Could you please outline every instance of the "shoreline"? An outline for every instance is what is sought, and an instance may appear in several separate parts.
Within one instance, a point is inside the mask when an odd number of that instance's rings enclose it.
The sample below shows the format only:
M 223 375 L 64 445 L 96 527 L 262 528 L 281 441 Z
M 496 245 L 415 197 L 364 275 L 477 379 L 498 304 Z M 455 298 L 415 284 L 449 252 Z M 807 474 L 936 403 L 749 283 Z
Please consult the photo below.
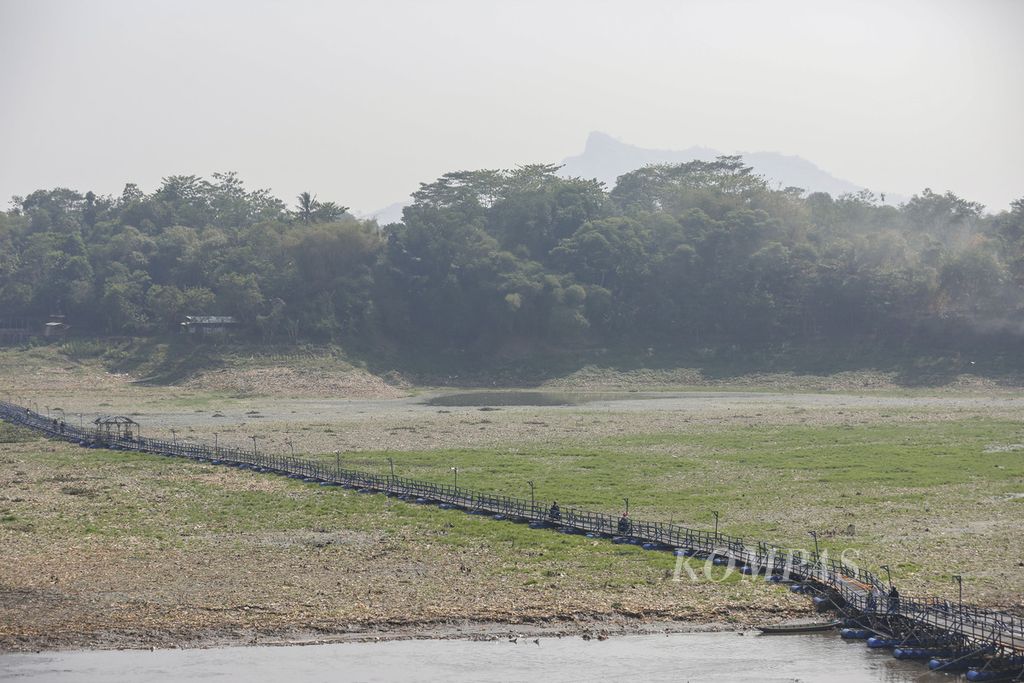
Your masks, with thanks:
M 670 634 L 748 632 L 760 625 L 782 621 L 801 621 L 814 614 L 808 613 L 797 611 L 785 615 L 766 611 L 764 620 L 756 623 L 713 620 L 707 622 L 658 618 L 648 619 L 618 615 L 527 621 L 457 620 L 396 625 L 383 623 L 333 631 L 296 627 L 261 631 L 257 629 L 213 628 L 191 634 L 154 631 L 133 636 L 114 630 L 104 634 L 76 634 L 17 639 L 9 637 L 0 639 L 0 655 L 80 651 L 163 650 L 210 649 L 257 646 L 276 647 L 298 647 L 314 645 L 422 640 L 513 641 L 522 639 L 579 637 L 585 640 L 605 640 L 615 637 Z

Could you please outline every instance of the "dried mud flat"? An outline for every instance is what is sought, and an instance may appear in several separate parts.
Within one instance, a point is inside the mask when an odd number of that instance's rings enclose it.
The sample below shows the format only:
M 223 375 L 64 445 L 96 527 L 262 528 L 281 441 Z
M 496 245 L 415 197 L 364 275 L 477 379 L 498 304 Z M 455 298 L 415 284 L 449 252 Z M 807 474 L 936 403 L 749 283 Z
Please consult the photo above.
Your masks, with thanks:
M 692 371 L 623 373 L 591 370 L 548 383 L 543 387 L 583 400 L 573 406 L 431 406 L 426 403 L 432 396 L 453 391 L 423 388 L 414 392 L 400 380 L 389 382 L 358 369 L 328 372 L 307 368 L 255 368 L 205 372 L 176 387 L 136 384 L 130 375 L 105 373 L 94 365 L 61 365 L 49 359 L 31 359 L 22 364 L 0 356 L 0 377 L 10 399 L 84 424 L 103 414 L 127 414 L 142 424 L 145 436 L 210 441 L 216 432 L 225 445 L 248 446 L 254 434 L 268 450 L 325 453 L 376 450 L 420 450 L 570 442 L 582 445 L 625 434 L 648 434 L 684 429 L 700 432 L 747 426 L 847 426 L 975 419 L 1020 419 L 1024 413 L 1024 390 L 970 377 L 936 392 L 893 393 L 891 378 L 875 373 L 845 373 L 828 378 L 781 375 L 749 376 L 714 385 L 719 391 L 641 391 L 639 382 L 648 381 L 655 387 L 675 386 L 691 378 Z M 764 382 L 759 391 L 749 391 L 756 381 Z
M 694 624 L 745 626 L 807 613 L 806 601 L 758 582 L 722 586 L 675 582 L 668 571 L 614 555 L 611 544 L 580 539 L 579 553 L 606 553 L 609 575 L 576 568 L 570 558 L 545 562 L 543 546 L 495 551 L 485 539 L 456 545 L 445 542 L 451 524 L 436 512 L 411 524 L 400 519 L 397 508 L 408 504 L 210 466 L 176 462 L 127 467 L 113 459 L 97 463 L 89 451 L 60 444 L 33 442 L 3 445 L 0 506 L 18 521 L 0 529 L 0 651 L 77 648 L 160 647 L 407 637 L 498 637 L 506 633 L 613 633 L 692 628 Z M 271 518 L 243 522 L 211 519 L 203 513 L 222 490 L 244 495 L 266 493 L 290 503 L 277 514 L 287 516 L 306 506 L 326 506 L 316 514 L 322 526 L 290 528 Z M 352 528 L 338 526 L 342 516 Z
M 756 582 L 730 584 L 673 582 L 663 563 L 638 562 L 599 542 L 577 549 L 544 552 L 544 533 L 528 546 L 497 547 L 487 535 L 452 543 L 451 513 L 435 512 L 411 518 L 396 501 L 332 491 L 275 478 L 176 461 L 143 464 L 98 458 L 97 452 L 38 441 L 0 446 L 0 651 L 88 647 L 155 647 L 427 637 L 496 638 L 518 634 L 607 633 L 746 626 L 808 614 L 806 600 Z M 561 392 L 622 391 L 574 406 L 438 407 L 424 404 L 430 393 L 410 395 L 408 388 L 367 376 L 347 385 L 286 368 L 207 374 L 182 387 L 146 387 L 92 366 L 7 358 L 0 365 L 7 395 L 85 421 L 97 412 L 134 415 L 149 436 L 170 436 L 244 446 L 254 434 L 265 449 L 281 452 L 428 451 L 439 449 L 597 443 L 611 437 L 685 430 L 695 434 L 762 425 L 844 426 L 956 422 L 974 419 L 1022 419 L 1022 394 L 1011 388 L 961 384 L 969 389 L 907 394 L 801 393 L 821 388 L 781 379 L 767 386 L 797 393 L 729 392 L 658 393 L 638 401 L 636 379 L 590 373 L 551 384 Z M 915 522 L 955 540 L 974 533 L 969 549 L 952 549 L 986 567 L 1018 539 L 1020 517 L 993 520 L 967 508 L 954 519 L 940 509 Z M 879 528 L 895 553 L 912 546 L 930 562 L 942 560 L 920 540 Z M 1014 591 L 1024 582 L 1013 564 L 987 569 L 997 583 Z M 260 502 L 273 499 L 286 507 L 270 516 L 260 514 Z M 1016 443 L 992 444 L 993 453 L 1017 454 Z M 797 509 L 791 515 L 831 515 L 827 508 Z M 845 376 L 832 386 L 854 386 L 858 380 Z M 662 376 L 644 378 L 663 389 Z M 896 506 L 882 512 L 907 514 Z
M 358 402 L 339 400 L 280 399 L 271 401 L 258 398 L 194 410 L 190 414 L 154 412 L 139 416 L 157 434 L 168 435 L 172 428 L 197 440 L 211 440 L 214 432 L 240 446 L 252 435 L 257 435 L 264 447 L 285 452 L 290 441 L 298 453 L 321 453 L 393 450 L 398 451 L 537 445 L 569 443 L 581 446 L 631 434 L 655 434 L 684 429 L 697 434 L 733 428 L 795 425 L 829 427 L 990 419 L 1019 419 L 1024 411 L 1024 396 L 980 396 L 911 397 L 725 392 L 660 392 L 648 395 L 633 394 L 589 400 L 577 406 L 472 406 L 437 408 L 425 404 L 431 394 L 402 400 Z

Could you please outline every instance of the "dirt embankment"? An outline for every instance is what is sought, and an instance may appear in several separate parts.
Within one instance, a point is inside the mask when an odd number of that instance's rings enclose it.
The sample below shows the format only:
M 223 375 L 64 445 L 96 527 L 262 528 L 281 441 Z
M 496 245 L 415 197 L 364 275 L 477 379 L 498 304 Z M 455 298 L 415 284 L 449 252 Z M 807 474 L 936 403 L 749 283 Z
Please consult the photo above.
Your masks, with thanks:
M 46 347 L 29 351 L 7 350 L 0 352 L 0 379 L 7 395 L 15 400 L 40 402 L 49 398 L 76 399 L 91 395 L 98 403 L 117 398 L 144 398 L 161 388 L 198 394 L 209 393 L 239 397 L 265 396 L 274 397 L 363 399 L 388 399 L 408 396 L 411 387 L 398 373 L 390 373 L 380 376 L 336 359 L 280 358 L 226 359 L 220 368 L 196 367 L 174 383 L 164 384 L 130 373 L 109 371 L 98 359 L 74 360 L 61 353 L 57 348 Z
M 896 392 L 906 389 L 897 373 L 867 370 L 818 375 L 787 373 L 750 373 L 726 377 L 709 376 L 694 368 L 618 370 L 614 368 L 587 366 L 571 373 L 539 381 L 530 381 L 521 386 L 556 391 L 585 392 L 675 390 L 684 389 L 748 390 L 771 392 Z M 263 366 L 247 367 L 242 363 L 230 367 L 199 372 L 179 385 L 190 390 L 224 392 L 240 397 L 259 396 L 371 399 L 387 399 L 408 396 L 413 386 L 404 376 L 394 370 L 378 375 L 362 369 L 345 367 Z M 951 378 L 933 390 L 939 393 L 1001 393 L 1021 389 L 1013 380 L 1000 381 L 968 374 L 962 374 Z M 439 384 L 446 387 L 493 388 L 497 381 L 484 377 L 454 377 Z
M 18 398 L 35 398 L 93 393 L 99 397 L 133 393 L 133 383 L 143 379 L 151 387 L 166 386 L 190 392 L 202 392 L 241 397 L 388 399 L 407 396 L 418 386 L 457 388 L 527 387 L 570 392 L 647 391 L 688 389 L 745 390 L 788 392 L 893 392 L 907 389 L 907 379 L 894 371 L 863 370 L 816 374 L 785 372 L 749 372 L 723 375 L 692 367 L 619 369 L 611 366 L 587 365 L 571 371 L 543 373 L 530 371 L 528 379 L 511 370 L 438 377 L 416 377 L 394 370 L 372 372 L 352 364 L 338 355 L 296 354 L 289 355 L 215 356 L 178 368 L 169 384 L 147 378 L 163 375 L 147 364 L 138 366 L 139 373 L 109 371 L 98 358 L 74 360 L 56 347 L 42 347 L 24 351 L 11 349 L 0 351 L 0 377 L 9 395 Z M 966 373 L 948 375 L 929 387 L 929 393 L 999 393 L 1020 391 L 1024 384 L 1023 377 L 992 378 Z
M 762 373 L 755 372 L 723 377 L 709 376 L 699 369 L 693 368 L 619 370 L 592 366 L 588 366 L 567 375 L 547 380 L 541 386 L 554 390 L 585 391 L 633 390 L 646 391 L 657 389 L 702 388 L 724 390 L 752 390 L 772 392 L 858 392 L 871 391 L 890 392 L 904 390 L 906 386 L 897 373 L 871 370 L 845 371 L 826 374 L 804 374 L 789 372 Z M 1002 382 L 970 374 L 961 374 L 950 378 L 932 389 L 937 392 L 988 392 L 1019 390 L 1019 381 L 1009 378 Z
M 390 384 L 380 377 L 361 369 L 340 370 L 278 366 L 280 367 L 227 368 L 201 372 L 181 384 L 183 388 L 199 391 L 225 392 L 235 396 L 294 396 L 321 398 L 381 399 L 399 398 L 408 395 L 408 389 L 400 385 Z

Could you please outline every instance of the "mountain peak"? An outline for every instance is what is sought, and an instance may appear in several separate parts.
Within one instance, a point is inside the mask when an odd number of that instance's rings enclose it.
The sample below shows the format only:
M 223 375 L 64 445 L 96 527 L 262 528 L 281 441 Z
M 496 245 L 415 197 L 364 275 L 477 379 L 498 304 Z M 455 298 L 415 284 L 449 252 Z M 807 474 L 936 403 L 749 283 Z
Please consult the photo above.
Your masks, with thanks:
M 618 147 L 629 146 L 606 133 L 598 131 L 593 131 L 588 134 L 584 149 L 584 154 L 591 153 L 597 153 L 602 151 Z
M 681 150 L 671 150 L 643 148 L 623 142 L 602 131 L 591 131 L 587 137 L 582 154 L 565 158 L 561 175 L 572 177 L 596 178 L 613 187 L 618 176 L 651 164 L 677 164 L 696 160 L 709 161 L 724 154 L 718 149 L 696 146 Z M 797 156 L 773 152 L 740 153 L 746 163 L 772 183 L 785 187 L 796 186 L 810 192 L 821 191 L 836 195 L 855 192 L 863 188 L 853 183 L 834 177 L 811 162 Z

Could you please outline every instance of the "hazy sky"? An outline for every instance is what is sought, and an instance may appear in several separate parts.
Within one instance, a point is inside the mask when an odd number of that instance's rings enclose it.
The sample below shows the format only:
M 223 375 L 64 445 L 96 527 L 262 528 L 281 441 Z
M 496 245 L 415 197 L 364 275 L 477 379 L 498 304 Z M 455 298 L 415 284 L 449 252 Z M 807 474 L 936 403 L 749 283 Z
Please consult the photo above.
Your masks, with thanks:
M 335 2 L 247 0 L 0 0 L 0 199 L 55 185 L 118 195 L 126 181 L 152 191 L 164 175 L 237 170 L 251 187 L 268 187 L 288 201 L 305 189 L 365 212 L 405 198 L 418 184 L 451 170 L 558 161 L 581 150 L 588 131 L 601 130 L 633 145 L 678 149 L 700 144 L 728 151 L 775 151 L 803 156 L 833 174 L 876 190 L 909 195 L 925 187 L 952 191 L 998 210 L 1024 194 L 1024 0 L 765 1 L 414 1 Z

